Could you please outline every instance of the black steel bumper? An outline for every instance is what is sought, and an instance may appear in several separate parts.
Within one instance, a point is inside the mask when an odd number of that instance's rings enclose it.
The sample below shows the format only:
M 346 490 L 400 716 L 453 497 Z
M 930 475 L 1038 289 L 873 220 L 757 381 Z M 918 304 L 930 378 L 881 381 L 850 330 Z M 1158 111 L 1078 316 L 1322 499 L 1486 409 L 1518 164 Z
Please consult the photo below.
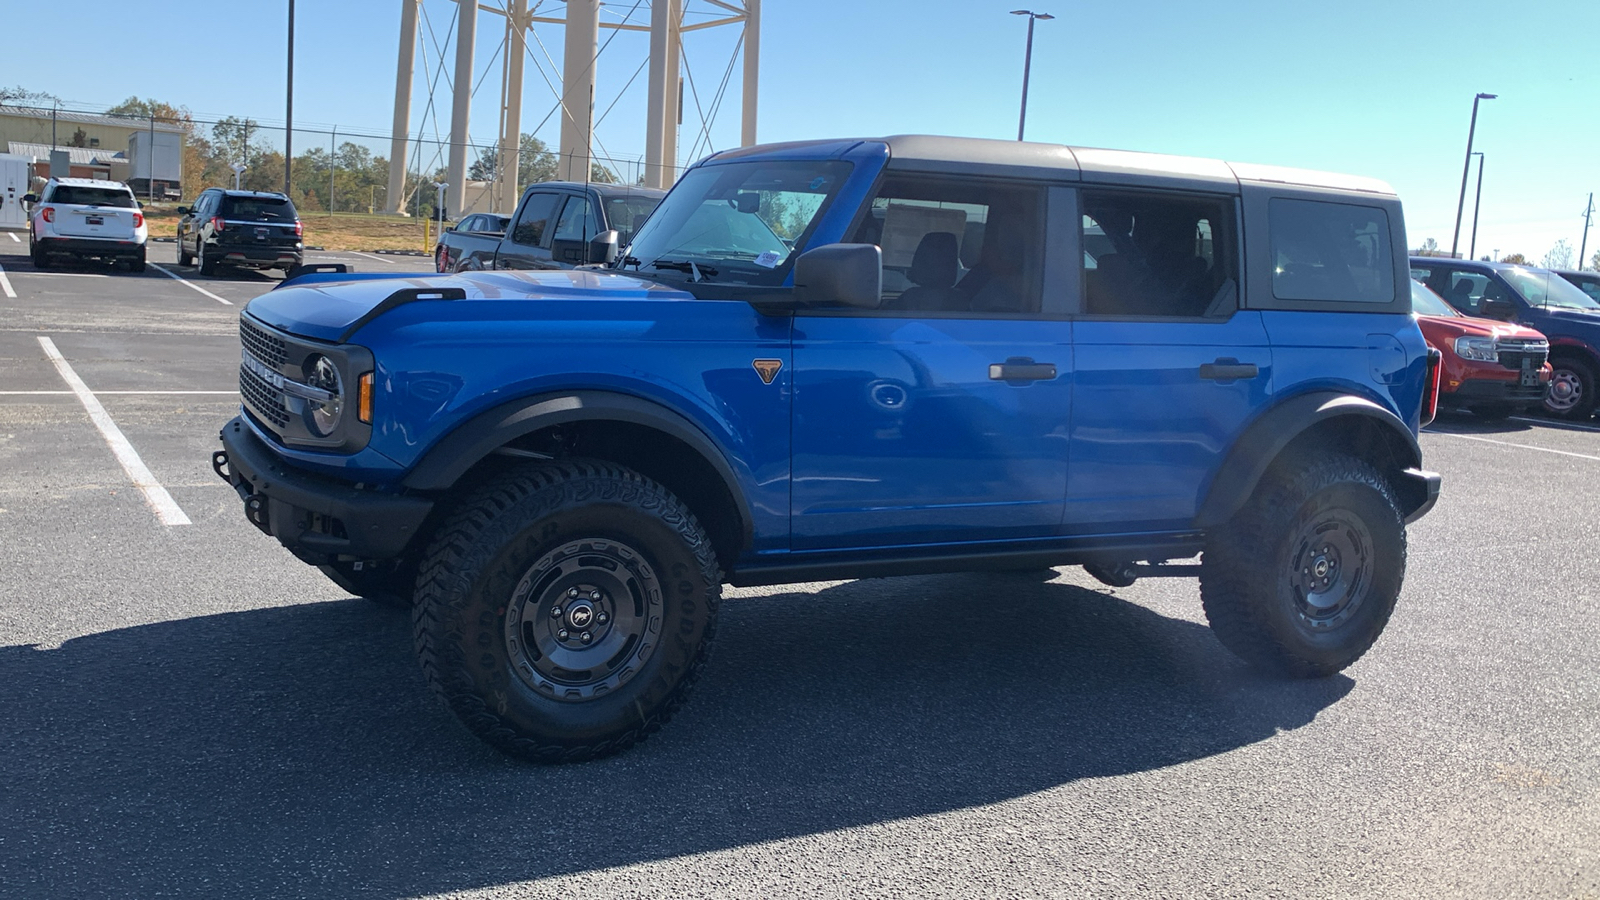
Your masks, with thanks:
M 127 258 L 137 258 L 144 255 L 146 244 L 138 242 L 87 238 L 40 238 L 35 244 L 42 253 L 68 253 L 87 256 Z
M 213 470 L 236 489 L 245 504 L 246 517 L 265 533 L 273 536 L 298 556 L 311 562 L 329 562 L 339 556 L 378 561 L 398 557 L 416 534 L 434 505 L 431 499 L 359 490 L 347 483 L 291 468 L 237 416 L 221 430 L 222 450 L 213 454 Z
M 1441 474 L 1414 468 L 1408 468 L 1402 473 L 1405 479 L 1404 484 L 1400 486 L 1401 492 L 1409 505 L 1414 507 L 1405 517 L 1406 524 L 1413 523 L 1429 512 L 1437 502 L 1442 482 Z

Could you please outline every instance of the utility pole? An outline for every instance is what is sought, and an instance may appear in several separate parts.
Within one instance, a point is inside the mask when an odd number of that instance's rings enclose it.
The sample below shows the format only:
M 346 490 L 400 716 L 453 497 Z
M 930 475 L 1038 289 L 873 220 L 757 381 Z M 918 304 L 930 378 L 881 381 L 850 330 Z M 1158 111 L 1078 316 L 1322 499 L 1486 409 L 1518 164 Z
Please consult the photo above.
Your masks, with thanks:
M 330 136 L 329 179 L 328 211 L 331 217 L 334 211 L 335 178 L 336 166 L 336 141 L 337 127 L 333 126 Z
M 1469 248 L 1468 258 L 1475 258 L 1475 245 L 1479 214 L 1481 207 L 1481 191 L 1483 176 L 1483 170 L 1486 158 L 1484 152 L 1474 152 L 1479 159 L 1479 167 L 1475 200 L 1473 223 Z
M 1018 141 L 1024 140 L 1028 93 L 1031 70 L 1031 59 L 1035 21 L 1040 20 L 1049 20 L 1055 18 L 1051 15 L 1046 13 L 1040 13 L 1029 10 L 1012 10 L 1011 14 L 1028 16 L 1028 28 L 1024 72 L 1019 120 Z
M 288 0 L 287 78 L 286 83 L 286 121 L 284 167 L 284 192 L 286 196 L 290 195 L 292 156 L 292 131 L 294 48 L 294 22 L 295 0 Z
M 1593 192 L 1590 192 L 1585 214 L 1585 224 L 1579 253 L 1577 270 L 1582 271 L 1585 266 L 1585 259 L 1587 236 L 1592 219 L 1594 210 L 1593 199 Z
M 149 200 L 153 203 L 154 199 L 155 126 L 155 119 L 154 108 L 152 103 L 150 118 L 149 143 L 149 151 L 147 155 L 147 191 Z

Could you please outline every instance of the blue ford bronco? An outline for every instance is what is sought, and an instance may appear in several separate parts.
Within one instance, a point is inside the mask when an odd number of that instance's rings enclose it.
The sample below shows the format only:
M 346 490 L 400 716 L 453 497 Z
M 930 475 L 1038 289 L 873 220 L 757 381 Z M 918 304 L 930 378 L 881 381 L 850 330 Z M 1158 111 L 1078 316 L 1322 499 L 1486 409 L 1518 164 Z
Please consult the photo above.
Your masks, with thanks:
M 1412 317 L 1401 203 L 1386 185 L 1369 179 L 1215 161 L 1027 143 L 908 136 L 766 145 L 715 154 L 689 169 L 627 246 L 596 235 L 597 268 L 420 276 L 304 275 L 251 302 L 240 316 L 242 413 L 223 428 L 213 467 L 239 491 L 249 520 L 351 593 L 411 608 L 416 648 L 425 677 L 473 733 L 511 755 L 545 762 L 596 758 L 638 743 L 674 715 L 702 670 L 715 629 L 721 586 L 1078 564 L 1113 586 L 1144 576 L 1198 575 L 1202 606 L 1220 643 L 1254 666 L 1289 677 L 1329 676 L 1359 659 L 1385 628 L 1403 583 L 1407 525 L 1434 506 L 1441 478 L 1424 470 L 1416 435 L 1435 404 L 1437 368 Z

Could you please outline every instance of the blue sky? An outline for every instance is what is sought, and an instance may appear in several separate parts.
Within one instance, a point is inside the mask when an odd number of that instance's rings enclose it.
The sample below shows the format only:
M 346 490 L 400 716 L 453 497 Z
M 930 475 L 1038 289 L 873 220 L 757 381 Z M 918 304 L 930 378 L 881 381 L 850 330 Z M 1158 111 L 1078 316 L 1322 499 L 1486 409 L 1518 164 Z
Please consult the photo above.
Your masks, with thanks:
M 1412 246 L 1430 236 L 1449 247 L 1473 95 L 1480 90 L 1501 95 L 1481 107 L 1476 146 L 1487 158 L 1477 249 L 1541 257 L 1561 237 L 1578 246 L 1587 192 L 1600 190 L 1600 4 L 1590 0 L 1528 0 L 1515 4 L 1461 0 L 1136 2 L 1028 0 L 1058 17 L 1037 27 L 1028 137 L 1044 141 L 1194 155 L 1358 173 L 1388 180 L 1403 196 Z M 916 132 L 1007 138 L 1015 136 L 1026 20 L 1006 14 L 1022 0 L 764 0 L 759 138 L 763 141 Z M 76 106 L 105 106 L 135 94 L 187 106 L 199 116 L 234 114 L 282 124 L 284 7 L 281 0 L 235 3 L 195 0 L 77 0 L 72 15 L 97 25 L 72 38 L 72 64 L 64 64 L 57 40 L 8 40 L 0 81 L 54 93 Z M 296 122 L 387 134 L 392 109 L 399 0 L 300 1 L 297 8 Z M 621 158 L 643 153 L 645 78 L 622 90 L 646 52 L 646 36 L 622 32 L 599 60 L 598 107 L 616 106 L 596 130 L 607 152 Z M 504 33 L 496 17 L 484 13 L 479 26 L 478 75 L 487 75 L 474 103 L 473 137 L 490 141 L 496 129 L 499 60 L 489 65 Z M 733 51 L 737 28 L 689 34 L 686 56 L 703 104 L 708 104 Z M 537 125 L 556 102 L 535 64 L 526 73 L 523 125 Z M 713 147 L 731 146 L 739 138 L 738 69 L 710 135 Z M 607 0 L 604 19 L 649 22 L 647 0 Z M 454 2 L 423 0 L 439 40 L 450 26 Z M 140 41 L 138 64 L 126 65 L 125 35 L 162 34 L 165 49 Z M 411 127 L 419 128 L 428 97 L 420 56 Z M 537 32 L 557 64 L 563 48 L 560 26 L 541 25 Z M 701 129 L 691 98 L 680 143 L 684 154 Z M 446 132 L 449 98 L 442 82 L 435 99 Z M 705 0 L 689 0 L 690 20 L 710 17 Z M 545 0 L 542 11 L 560 17 L 563 3 Z M 539 133 L 555 144 L 555 117 Z M 1599 227 L 1590 232 L 1589 256 L 1600 246 Z M 117 59 L 112 71 L 86 63 Z

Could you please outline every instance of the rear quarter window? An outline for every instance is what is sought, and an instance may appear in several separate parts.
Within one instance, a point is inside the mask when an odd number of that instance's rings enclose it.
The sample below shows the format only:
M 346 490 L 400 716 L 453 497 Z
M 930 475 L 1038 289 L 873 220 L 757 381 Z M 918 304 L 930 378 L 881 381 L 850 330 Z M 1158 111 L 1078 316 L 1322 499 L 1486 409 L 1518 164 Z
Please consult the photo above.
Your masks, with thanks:
M 1382 208 L 1343 203 L 1275 198 L 1269 204 L 1273 296 L 1279 300 L 1387 304 L 1396 300 L 1395 272 L 1390 228 L 1386 212 Z

